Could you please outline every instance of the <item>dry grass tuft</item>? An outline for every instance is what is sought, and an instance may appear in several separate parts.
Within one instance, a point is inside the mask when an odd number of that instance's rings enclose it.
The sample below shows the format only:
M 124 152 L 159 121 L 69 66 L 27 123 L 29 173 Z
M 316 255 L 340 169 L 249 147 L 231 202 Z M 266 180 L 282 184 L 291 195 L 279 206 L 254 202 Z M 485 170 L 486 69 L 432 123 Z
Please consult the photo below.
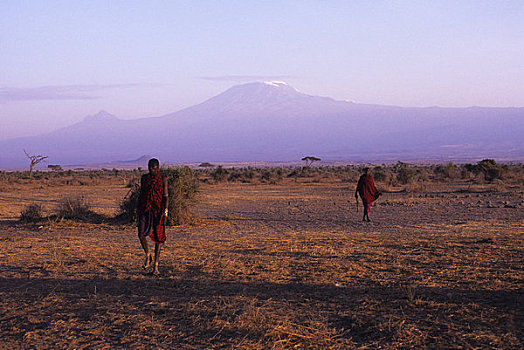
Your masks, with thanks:
M 42 209 L 42 205 L 34 203 L 26 206 L 21 212 L 20 217 L 20 221 L 26 223 L 32 223 L 40 221 L 43 219 Z
M 96 215 L 90 208 L 89 204 L 84 197 L 66 197 L 61 200 L 58 203 L 55 210 L 57 218 L 61 219 L 82 220 L 86 221 L 90 218 Z

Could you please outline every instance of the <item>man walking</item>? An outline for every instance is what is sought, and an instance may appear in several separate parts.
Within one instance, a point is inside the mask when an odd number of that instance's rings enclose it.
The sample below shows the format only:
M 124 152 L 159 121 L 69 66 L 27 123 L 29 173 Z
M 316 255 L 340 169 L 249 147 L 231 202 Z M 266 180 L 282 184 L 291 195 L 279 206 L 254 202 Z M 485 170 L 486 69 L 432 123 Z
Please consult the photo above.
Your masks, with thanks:
M 142 176 L 141 181 L 140 193 L 136 205 L 136 212 L 138 216 L 138 233 L 139 239 L 146 256 L 143 268 L 148 269 L 153 261 L 146 238 L 148 235 L 155 244 L 154 265 L 152 272 L 155 275 L 159 273 L 158 267 L 160 254 L 161 246 L 166 240 L 165 225 L 168 213 L 167 205 L 168 203 L 168 189 L 166 179 L 160 174 L 159 167 L 159 161 L 154 158 L 149 160 L 148 165 L 149 173 Z
M 372 202 L 376 200 L 381 194 L 376 188 L 372 177 L 369 173 L 369 168 L 364 168 L 361 176 L 358 181 L 357 187 L 355 191 L 355 197 L 358 202 L 358 195 L 360 195 L 364 208 L 364 212 L 362 221 L 370 222 L 369 214 Z

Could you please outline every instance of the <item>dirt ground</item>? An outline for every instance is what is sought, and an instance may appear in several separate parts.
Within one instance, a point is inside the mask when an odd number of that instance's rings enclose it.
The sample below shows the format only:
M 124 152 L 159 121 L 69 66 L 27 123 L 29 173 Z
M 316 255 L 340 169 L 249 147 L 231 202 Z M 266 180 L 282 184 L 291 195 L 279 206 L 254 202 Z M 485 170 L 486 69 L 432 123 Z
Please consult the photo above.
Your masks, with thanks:
M 48 186 L 33 182 L 0 190 L 0 348 L 45 349 L 109 349 L 122 348 L 145 349 L 410 349 L 519 349 L 524 347 L 524 192 L 522 186 L 495 193 L 489 186 L 436 185 L 421 192 L 410 193 L 395 188 L 384 194 L 372 209 L 370 223 L 361 222 L 362 205 L 356 213 L 352 186 L 342 182 L 296 183 L 291 181 L 285 184 L 203 184 L 198 209 L 200 220 L 195 224 L 168 228 L 168 239 L 162 252 L 159 277 L 150 276 L 142 269 L 143 257 L 134 226 L 104 222 L 46 221 L 31 225 L 18 222 L 20 211 L 30 203 L 41 203 L 48 212 L 65 195 L 84 195 L 96 212 L 112 217 L 127 190 L 123 183 Z

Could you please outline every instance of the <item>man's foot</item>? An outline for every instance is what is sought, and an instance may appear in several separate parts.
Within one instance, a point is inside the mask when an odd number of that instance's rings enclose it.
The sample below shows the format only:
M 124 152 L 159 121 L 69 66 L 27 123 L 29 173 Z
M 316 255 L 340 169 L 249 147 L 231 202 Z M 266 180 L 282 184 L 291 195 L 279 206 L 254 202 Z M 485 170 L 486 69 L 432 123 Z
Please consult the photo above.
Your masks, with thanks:
M 371 221 L 368 217 L 366 221 L 369 222 Z
M 147 254 L 146 257 L 146 259 L 143 265 L 144 270 L 145 269 L 148 269 L 150 267 L 153 257 L 152 259 L 152 254 Z

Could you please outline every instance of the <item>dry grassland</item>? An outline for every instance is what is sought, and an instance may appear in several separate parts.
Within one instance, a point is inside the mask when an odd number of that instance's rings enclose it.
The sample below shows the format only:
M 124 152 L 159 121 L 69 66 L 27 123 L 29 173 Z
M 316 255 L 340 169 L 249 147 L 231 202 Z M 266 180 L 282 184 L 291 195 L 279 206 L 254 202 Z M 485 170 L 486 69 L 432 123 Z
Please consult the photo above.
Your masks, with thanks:
M 316 183 L 254 184 L 203 184 L 198 209 L 201 218 L 196 224 L 168 228 L 168 240 L 162 253 L 160 277 L 148 276 L 141 267 L 143 257 L 134 226 L 117 224 L 110 220 L 104 222 L 44 221 L 33 225 L 17 222 L 21 210 L 30 203 L 41 203 L 47 212 L 65 196 L 83 195 L 100 215 L 113 216 L 127 190 L 123 181 L 117 179 L 103 183 L 54 185 L 35 180 L 7 186 L 0 190 L 0 348 L 44 349 L 121 348 L 148 349 L 424 349 L 523 349 L 524 216 L 522 187 L 509 188 L 504 192 L 493 192 L 487 184 L 468 189 L 460 184 L 438 185 L 413 193 L 390 189 L 371 210 L 372 223 L 361 223 L 362 206 L 357 214 L 351 185 L 334 180 Z

